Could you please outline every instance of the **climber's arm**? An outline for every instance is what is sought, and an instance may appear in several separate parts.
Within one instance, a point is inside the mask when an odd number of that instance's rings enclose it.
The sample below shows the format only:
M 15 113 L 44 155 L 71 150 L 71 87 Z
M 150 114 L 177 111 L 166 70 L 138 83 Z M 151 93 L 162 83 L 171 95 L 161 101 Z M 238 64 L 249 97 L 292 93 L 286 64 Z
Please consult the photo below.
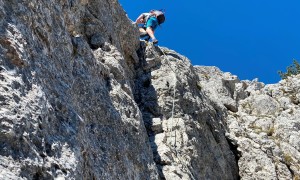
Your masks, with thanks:
M 138 23 L 144 23 L 144 16 L 145 18 L 144 14 L 141 14 L 136 20 L 135 22 Z

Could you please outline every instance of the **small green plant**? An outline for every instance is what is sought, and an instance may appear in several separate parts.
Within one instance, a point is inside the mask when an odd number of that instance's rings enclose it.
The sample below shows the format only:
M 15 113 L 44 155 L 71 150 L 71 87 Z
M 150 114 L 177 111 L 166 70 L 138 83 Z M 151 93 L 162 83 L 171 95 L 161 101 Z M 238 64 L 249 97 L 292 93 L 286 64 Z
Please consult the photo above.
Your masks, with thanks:
M 204 72 L 205 73 L 201 74 L 203 78 L 204 77 L 205 80 L 209 80 L 210 78 L 209 74 L 208 74 Z
M 271 127 L 271 128 L 266 131 L 266 132 L 268 136 L 272 136 L 275 130 L 274 127 Z
M 202 89 L 202 86 L 200 82 L 197 82 L 196 84 L 199 91 L 203 90 Z
M 291 165 L 292 160 L 293 160 L 291 156 L 292 155 L 286 154 L 284 154 L 284 158 L 285 162 L 287 165 Z
M 290 76 L 293 75 L 295 75 L 300 74 L 300 65 L 298 61 L 294 59 L 293 62 L 293 64 L 288 66 L 287 69 L 286 67 L 287 72 L 278 71 L 278 73 L 281 78 L 281 79 L 285 79 Z
M 253 124 L 252 124 L 248 126 L 249 128 L 253 129 L 254 132 L 258 134 L 262 132 L 263 132 L 262 127 L 257 126 Z

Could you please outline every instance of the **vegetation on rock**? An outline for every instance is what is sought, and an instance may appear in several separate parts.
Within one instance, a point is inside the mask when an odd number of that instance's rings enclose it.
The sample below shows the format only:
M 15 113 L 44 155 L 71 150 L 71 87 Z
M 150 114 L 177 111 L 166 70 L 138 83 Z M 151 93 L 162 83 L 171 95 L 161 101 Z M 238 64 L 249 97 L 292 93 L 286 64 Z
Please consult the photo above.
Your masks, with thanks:
M 298 61 L 294 59 L 293 62 L 293 64 L 289 65 L 286 69 L 287 71 L 286 72 L 278 71 L 278 73 L 281 78 L 281 79 L 285 79 L 290 76 L 293 75 L 295 75 L 300 74 L 300 65 Z

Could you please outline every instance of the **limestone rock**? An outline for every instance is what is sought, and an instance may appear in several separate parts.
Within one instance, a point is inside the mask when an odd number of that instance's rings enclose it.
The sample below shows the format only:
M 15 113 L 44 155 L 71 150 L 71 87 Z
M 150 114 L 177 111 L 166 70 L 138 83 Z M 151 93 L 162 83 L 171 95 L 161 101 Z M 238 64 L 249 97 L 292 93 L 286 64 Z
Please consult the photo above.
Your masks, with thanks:
M 136 51 L 139 47 L 138 32 L 131 24 L 124 11 L 116 0 L 110 1 L 51 1 L 0 1 L 0 121 L 0 179 L 158 179 L 158 174 L 139 108 L 134 100 L 132 91 L 135 62 L 137 58 Z
M 157 166 L 160 171 L 160 175 L 162 179 L 238 179 L 238 170 L 234 155 L 226 139 L 222 123 L 222 119 L 212 105 L 210 100 L 205 97 L 197 84 L 200 80 L 197 75 L 195 69 L 187 58 L 171 50 L 161 47 L 154 47 L 150 45 L 144 48 L 144 57 L 141 59 L 143 72 L 139 73 L 139 84 L 136 88 L 138 96 L 136 99 L 142 112 L 148 133 L 152 140 L 152 148 Z M 162 126 L 163 132 L 157 132 L 155 127 L 158 120 L 162 120 Z M 144 84 L 146 78 L 150 83 Z M 153 61 L 149 64 L 149 58 L 154 60 Z M 227 77 L 229 82 L 232 81 Z
M 193 67 L 188 59 L 172 50 L 138 40 L 138 30 L 128 18 L 117 0 L 106 1 L 102 0 L 38 1 L 16 1 L 0 0 L 0 179 L 176 179 L 300 179 L 300 140 L 300 113 L 299 109 L 300 97 L 300 75 L 292 76 L 273 85 L 266 85 L 255 79 L 242 81 L 236 76 L 228 72 L 224 73 L 216 67 L 200 66 Z
M 228 139 L 233 145 L 237 147 L 236 152 L 239 168 L 239 175 L 241 179 L 296 179 L 300 177 L 299 160 L 300 147 L 299 138 L 299 125 L 300 122 L 298 100 L 300 75 L 291 77 L 281 81 L 277 84 L 265 85 L 256 79 L 252 81 L 242 81 L 236 80 L 230 85 L 220 83 L 220 79 L 224 79 L 224 77 L 228 77 L 228 73 L 223 73 L 219 70 L 216 72 L 216 67 L 205 67 L 197 66 L 199 77 L 203 77 L 203 74 L 215 74 L 204 80 L 203 90 L 214 102 L 215 108 L 224 109 L 225 103 L 218 103 L 225 99 L 231 98 L 236 101 L 238 111 L 234 111 L 227 107 L 228 111 L 222 114 L 227 125 L 227 134 Z M 231 93 L 225 93 L 224 89 L 232 89 Z M 212 84 L 216 87 L 211 88 Z

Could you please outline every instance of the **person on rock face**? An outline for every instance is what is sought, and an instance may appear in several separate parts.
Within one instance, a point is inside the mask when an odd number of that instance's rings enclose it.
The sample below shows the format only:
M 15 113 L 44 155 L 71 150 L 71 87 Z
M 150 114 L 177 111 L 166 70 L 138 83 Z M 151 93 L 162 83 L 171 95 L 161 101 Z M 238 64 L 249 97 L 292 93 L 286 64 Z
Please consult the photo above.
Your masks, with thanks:
M 143 26 L 139 26 L 140 36 L 140 37 L 144 37 L 149 36 L 151 37 L 153 43 L 157 45 L 158 41 L 155 36 L 154 34 L 157 27 L 165 21 L 165 17 L 163 12 L 161 11 L 156 10 L 152 10 L 148 13 L 143 13 L 136 19 L 135 23 L 140 24 Z

